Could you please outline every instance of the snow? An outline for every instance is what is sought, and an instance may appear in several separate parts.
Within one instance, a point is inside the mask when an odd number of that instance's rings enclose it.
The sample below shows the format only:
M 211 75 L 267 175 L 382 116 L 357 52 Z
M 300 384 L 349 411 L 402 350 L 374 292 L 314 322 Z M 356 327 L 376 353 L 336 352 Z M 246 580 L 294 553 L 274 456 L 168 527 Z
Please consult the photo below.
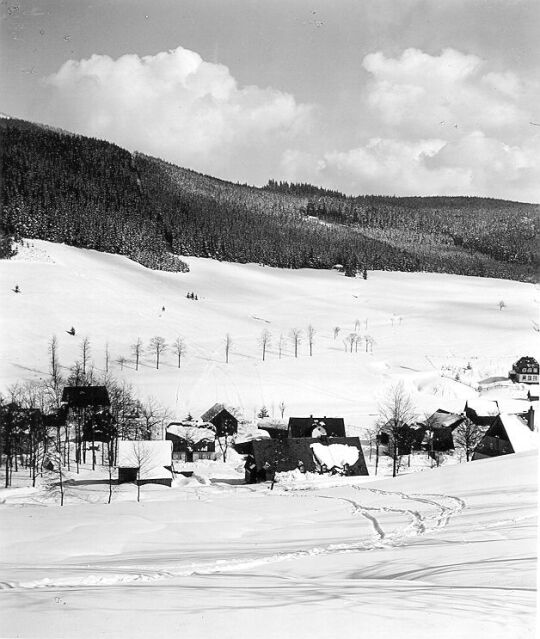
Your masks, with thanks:
M 215 432 L 207 428 L 201 426 L 199 427 L 195 425 L 170 424 L 167 428 L 167 432 L 194 443 L 199 443 L 206 440 L 213 441 L 215 440 Z
M 142 440 L 132 441 L 128 441 L 118 440 L 117 461 L 118 468 L 140 468 L 138 478 L 144 480 L 148 479 L 171 478 L 171 473 L 165 467 L 171 467 L 172 461 L 172 442 L 167 440 L 149 441 Z
M 134 386 L 142 401 L 151 395 L 171 410 L 171 421 L 183 421 L 188 413 L 198 417 L 217 402 L 236 407 L 251 421 L 265 404 L 274 419 L 280 416 L 279 402 L 285 403 L 285 420 L 291 415 L 335 415 L 344 417 L 349 435 L 359 434 L 374 423 L 379 403 L 391 385 L 402 379 L 418 407 L 419 417 L 440 408 L 460 413 L 467 401 L 477 398 L 476 381 L 508 371 L 521 354 L 537 352 L 536 334 L 529 326 L 537 313 L 533 285 L 509 281 L 439 274 L 370 272 L 367 280 L 346 277 L 335 271 L 277 269 L 251 264 L 234 264 L 189 257 L 190 272 L 183 274 L 151 271 L 122 257 L 37 240 L 25 241 L 14 260 L 0 261 L 0 302 L 3 334 L 10 336 L 0 343 L 0 392 L 17 381 L 45 379 L 48 374 L 48 341 L 56 334 L 63 373 L 80 357 L 81 338 L 88 336 L 96 374 L 103 374 L 107 342 L 111 354 L 110 373 Z M 158 371 L 148 345 L 152 336 L 161 335 L 171 344 L 181 334 L 188 348 L 179 368 L 171 348 L 164 353 Z M 345 352 L 344 337 L 353 330 L 359 319 L 359 332 L 375 338 L 373 352 L 366 353 L 363 342 L 356 353 Z M 289 332 L 295 326 L 305 331 L 298 358 L 294 358 Z M 137 372 L 132 360 L 131 346 L 139 336 L 146 347 Z M 263 363 L 258 340 L 264 327 L 272 332 L 272 342 Z M 316 328 L 313 354 L 310 358 L 305 333 L 308 323 Z M 229 364 L 225 364 L 224 341 L 228 332 L 233 341 Z M 277 347 L 280 334 L 287 340 L 280 360 Z M 197 291 L 199 301 L 185 298 L 188 291 Z M 503 296 L 508 307 L 500 313 L 498 303 Z M 73 325 L 77 331 L 75 338 L 65 332 Z M 333 327 L 342 327 L 339 336 L 334 340 Z M 122 355 L 127 361 L 122 368 L 118 361 Z M 394 316 L 402 316 L 402 322 L 391 321 Z M 22 293 L 12 293 L 17 283 Z
M 310 444 L 315 457 L 321 465 L 325 464 L 329 470 L 335 467 L 342 468 L 344 464 L 353 465 L 359 460 L 359 451 L 355 447 L 343 444 L 331 444 L 327 446 L 317 443 Z
M 102 502 L 59 507 L 41 499 L 39 489 L 34 492 L 34 506 L 27 501 L 2 506 L 0 621 L 3 637 L 157 637 L 185 636 L 195 639 L 217 635 L 223 639 L 293 637 L 314 639 L 358 632 L 381 639 L 405 639 L 479 637 L 531 639 L 535 636 L 536 515 L 538 459 L 536 453 L 520 453 L 380 481 L 333 477 L 331 482 L 292 481 L 287 484 L 245 486 L 224 482 L 203 484 L 192 479 L 171 488 L 143 485 L 139 504 L 133 486 L 119 486 L 112 504 L 106 504 L 106 487 L 101 487 Z M 67 490 L 87 492 L 98 487 L 74 485 Z
M 29 489 L 26 469 L 14 474 L 14 489 L 0 489 L 0 624 L 2 636 L 68 638 L 171 637 L 235 639 L 289 637 L 312 639 L 360 634 L 379 639 L 533 638 L 535 630 L 538 455 L 533 451 L 460 464 L 457 453 L 435 470 L 425 455 L 413 456 L 412 467 L 395 479 L 282 474 L 276 484 L 243 485 L 243 460 L 229 449 L 229 463 L 202 461 L 181 465 L 192 477 L 177 475 L 171 487 L 142 485 L 140 504 L 133 484 L 115 486 L 108 505 L 107 469 L 66 473 L 66 505 L 60 508 L 50 480 Z M 440 408 L 458 413 L 479 399 L 478 381 L 504 376 L 520 355 L 538 352 L 537 336 L 530 326 L 537 313 L 532 284 L 439 274 L 370 272 L 367 280 L 348 278 L 334 271 L 286 270 L 189 258 L 190 273 L 156 273 L 121 257 L 34 240 L 20 247 L 17 259 L 0 262 L 0 301 L 3 338 L 0 342 L 0 391 L 17 382 L 45 380 L 48 375 L 48 341 L 55 333 L 64 374 L 80 355 L 81 338 L 88 335 L 96 374 L 103 373 L 106 343 L 111 351 L 111 374 L 133 385 L 143 400 L 152 395 L 171 410 L 171 421 L 199 415 L 218 402 L 235 407 L 252 420 L 264 404 L 273 417 L 296 415 L 335 415 L 344 417 L 348 436 L 360 435 L 376 421 L 378 404 L 392 385 L 401 380 L 415 402 L 420 418 Z M 158 371 L 148 350 L 137 372 L 129 356 L 137 336 L 146 344 L 157 334 L 171 343 L 182 334 L 188 347 L 179 369 L 173 352 L 165 351 Z M 278 336 L 311 324 L 317 329 L 312 358 L 304 340 L 296 359 L 289 341 L 280 360 L 277 350 Z M 345 352 L 342 337 L 353 330 L 358 319 L 361 333 L 375 337 L 373 352 Z M 490 388 L 489 402 L 526 396 L 526 387 Z M 257 338 L 266 327 L 274 339 L 263 363 Z M 224 338 L 228 332 L 234 340 L 229 365 L 224 362 Z M 392 461 L 381 457 L 379 471 L 386 474 Z M 196 291 L 199 301 L 187 300 L 186 292 Z M 65 332 L 72 325 L 78 330 L 75 338 Z M 499 312 L 499 299 L 505 299 L 505 312 Z M 122 370 L 117 359 L 129 358 Z M 343 329 L 334 340 L 334 326 Z
M 513 448 L 516 453 L 530 450 L 537 449 L 539 445 L 539 439 L 538 432 L 530 430 L 518 416 L 514 415 L 501 415 L 500 418 L 508 436 L 510 442 Z

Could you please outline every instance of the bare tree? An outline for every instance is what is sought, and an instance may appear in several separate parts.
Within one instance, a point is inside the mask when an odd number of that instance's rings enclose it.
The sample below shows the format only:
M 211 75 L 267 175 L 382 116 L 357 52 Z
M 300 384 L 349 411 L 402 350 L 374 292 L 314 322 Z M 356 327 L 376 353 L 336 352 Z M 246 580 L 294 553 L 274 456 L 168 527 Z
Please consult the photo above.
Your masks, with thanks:
M 346 350 L 348 346 L 350 352 L 352 353 L 354 344 L 355 344 L 357 338 L 357 334 L 355 333 L 350 333 L 345 340 L 346 348 Z
M 83 374 L 86 374 L 86 367 L 90 354 L 91 347 L 89 338 L 86 335 L 82 340 L 80 345 L 82 370 Z
M 283 419 L 286 406 L 284 400 L 281 400 L 278 406 L 279 409 L 281 414 L 281 418 Z
M 356 318 L 354 326 L 354 331 L 357 333 L 360 327 L 360 320 Z
M 259 338 L 259 343 L 261 347 L 262 351 L 262 361 L 265 361 L 266 353 L 267 349 L 270 345 L 271 341 L 271 332 L 267 329 L 263 329 Z
M 136 437 L 149 440 L 152 439 L 163 439 L 163 435 L 165 427 L 165 422 L 171 419 L 171 413 L 169 409 L 165 407 L 154 397 L 150 396 L 145 402 L 139 404 L 139 419 L 142 423 L 142 428 Z
M 156 358 L 156 369 L 159 369 L 160 357 L 162 353 L 166 351 L 167 347 L 167 344 L 164 338 L 160 336 L 154 336 L 150 341 L 149 345 L 149 349 L 155 354 Z
M 505 302 L 503 301 L 505 300 L 500 300 L 499 303 L 499 309 L 502 311 L 506 306 Z
M 314 339 L 316 332 L 315 328 L 310 324 L 307 328 L 307 334 L 309 349 L 309 353 L 311 357 L 312 355 L 313 349 Z
M 58 356 L 58 342 L 56 337 L 54 334 L 49 341 L 49 363 L 50 383 L 50 387 L 55 396 L 55 403 L 57 407 L 60 405 L 60 391 L 62 384 L 62 377 L 60 371 L 60 366 Z
M 294 353 L 296 359 L 298 356 L 298 349 L 299 345 L 302 341 L 302 330 L 298 328 L 294 327 L 296 328 L 291 329 L 290 334 L 294 347 Z
M 340 330 L 341 330 L 339 326 L 335 326 L 333 330 L 333 334 L 334 340 L 338 337 Z
M 225 337 L 225 359 L 227 364 L 229 361 L 229 356 L 231 348 L 233 344 L 233 341 L 231 336 L 228 332 Z
M 120 366 L 121 370 L 123 370 L 124 366 L 125 365 L 127 360 L 126 360 L 125 356 L 122 355 L 118 357 L 117 362 Z
M 135 370 L 138 371 L 140 358 L 143 350 L 143 343 L 140 337 L 137 337 L 136 342 L 131 345 L 131 350 L 135 359 Z
M 282 333 L 281 333 L 279 337 L 278 344 L 278 354 L 280 360 L 282 357 L 283 350 L 285 345 L 285 338 Z
M 368 438 L 369 446 L 369 459 L 372 460 L 373 449 L 375 449 L 375 475 L 377 475 L 379 462 L 380 452 L 380 438 L 382 426 L 380 423 L 376 423 L 372 428 L 366 430 L 366 434 Z
M 144 441 L 132 441 L 128 443 L 129 447 L 129 457 L 131 464 L 137 468 L 137 478 L 136 482 L 137 488 L 137 501 L 140 502 L 140 491 L 142 478 L 146 475 L 146 473 L 152 466 L 152 458 L 153 456 L 151 451 Z
M 108 345 L 108 341 L 105 345 L 105 373 L 109 373 L 110 356 L 109 343 Z
M 185 355 L 186 351 L 186 347 L 185 340 L 180 336 L 176 338 L 173 344 L 173 349 L 177 355 L 178 363 L 178 368 L 182 367 L 181 366 L 181 358 Z
M 467 418 L 456 428 L 453 435 L 455 444 L 461 447 L 465 452 L 467 462 L 471 460 L 476 447 L 480 442 L 484 434 L 484 430 Z
M 403 382 L 399 382 L 391 387 L 386 398 L 379 405 L 379 414 L 378 427 L 388 435 L 389 441 L 389 446 L 393 461 L 393 477 L 397 475 L 399 468 L 399 464 L 401 455 L 410 448 L 411 443 L 410 439 L 411 433 L 410 425 L 414 420 L 416 416 L 416 410 L 410 396 L 406 391 Z

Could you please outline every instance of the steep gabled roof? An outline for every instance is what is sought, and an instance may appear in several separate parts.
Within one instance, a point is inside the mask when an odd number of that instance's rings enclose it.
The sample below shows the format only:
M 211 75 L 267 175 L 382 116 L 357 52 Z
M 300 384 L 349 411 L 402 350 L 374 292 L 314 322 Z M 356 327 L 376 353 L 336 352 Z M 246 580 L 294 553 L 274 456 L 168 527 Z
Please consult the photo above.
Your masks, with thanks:
M 457 414 L 448 412 L 443 409 L 439 409 L 426 420 L 425 425 L 429 425 L 430 429 L 449 428 L 454 429 L 464 421 L 465 417 Z
M 222 403 L 216 403 L 201 416 L 200 420 L 207 422 L 211 422 L 220 412 L 225 411 L 229 413 L 233 418 L 234 416 L 231 411 L 228 410 L 226 406 Z
M 517 453 L 538 448 L 539 442 L 539 437 L 537 432 L 531 431 L 523 421 L 515 415 L 505 415 L 499 415 L 499 417 L 514 451 Z

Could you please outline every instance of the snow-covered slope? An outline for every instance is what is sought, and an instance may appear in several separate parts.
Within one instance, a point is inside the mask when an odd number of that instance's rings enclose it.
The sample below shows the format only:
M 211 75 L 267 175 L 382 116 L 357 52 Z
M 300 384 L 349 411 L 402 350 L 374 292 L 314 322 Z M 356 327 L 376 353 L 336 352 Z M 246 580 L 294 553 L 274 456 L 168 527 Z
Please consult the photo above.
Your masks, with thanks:
M 190 258 L 190 274 L 153 272 L 122 257 L 35 240 L 22 247 L 14 260 L 0 262 L 0 295 L 2 339 L 0 354 L 0 389 L 21 380 L 43 378 L 48 374 L 47 352 L 50 336 L 58 336 L 61 363 L 67 368 L 80 356 L 80 340 L 88 335 L 96 371 L 103 372 L 106 342 L 111 350 L 113 374 L 135 384 L 142 398 L 152 395 L 171 408 L 176 419 L 190 412 L 196 417 L 218 400 L 238 406 L 249 419 L 264 404 L 277 418 L 279 402 L 286 403 L 285 415 L 319 414 L 344 416 L 349 425 L 370 425 L 385 387 L 397 378 L 404 379 L 422 409 L 462 410 L 465 399 L 477 395 L 468 383 L 491 374 L 505 374 L 516 356 L 533 354 L 537 345 L 531 323 L 536 314 L 533 285 L 509 281 L 435 274 L 372 272 L 367 280 L 347 278 L 336 272 L 309 270 L 292 271 Z M 157 371 L 151 353 L 146 353 L 138 373 L 130 361 L 122 369 L 117 361 L 121 356 L 131 359 L 130 345 L 140 336 L 146 346 L 154 335 L 164 336 L 170 344 L 179 334 L 186 340 L 187 352 L 179 371 L 173 351 L 166 352 Z M 345 352 L 344 338 L 355 329 L 376 339 L 371 354 L 362 343 L 357 352 Z M 305 332 L 298 359 L 294 358 L 289 332 L 295 326 Z M 265 328 L 273 334 L 266 362 L 262 362 L 258 338 Z M 316 329 L 313 357 L 309 357 L 306 330 L 310 323 Z M 234 340 L 229 364 L 225 364 L 224 341 L 228 332 Z M 288 339 L 281 359 L 277 356 L 279 334 Z M 190 291 L 197 293 L 198 301 L 185 298 Z M 73 325 L 77 331 L 75 338 L 65 332 Z M 335 340 L 333 330 L 337 325 L 342 329 Z M 506 302 L 503 311 L 499 310 L 499 300 Z M 11 291 L 18 283 L 21 294 Z
M 243 486 L 220 482 L 210 485 L 190 483 L 172 488 L 143 486 L 143 501 L 42 507 L 38 490 L 34 492 L 35 505 L 1 505 L 2 533 L 0 540 L 0 623 L 2 637 L 171 637 L 241 639 L 250 637 L 310 639 L 346 636 L 411 639 L 499 638 L 530 639 L 534 638 L 536 551 L 537 455 L 524 453 L 419 473 L 381 482 L 344 481 L 342 486 L 277 485 L 273 492 L 266 486 Z M 126 485 L 124 497 L 135 499 L 136 488 Z M 67 489 L 83 493 L 97 487 L 83 485 Z

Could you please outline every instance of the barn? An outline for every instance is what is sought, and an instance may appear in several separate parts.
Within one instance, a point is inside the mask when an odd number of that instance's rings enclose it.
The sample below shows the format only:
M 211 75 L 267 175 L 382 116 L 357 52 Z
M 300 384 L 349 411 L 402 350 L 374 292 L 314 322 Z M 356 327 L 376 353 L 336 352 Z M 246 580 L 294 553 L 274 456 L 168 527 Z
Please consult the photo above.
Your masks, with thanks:
M 119 440 L 118 444 L 117 455 L 118 483 L 135 483 L 139 485 L 153 483 L 171 486 L 173 477 L 172 470 L 172 442 L 165 440 L 150 441 L 146 440 Z
M 537 432 L 533 430 L 519 417 L 515 415 L 509 415 L 503 414 L 496 417 L 477 446 L 473 455 L 473 461 L 475 460 L 531 450 L 538 448 L 539 437 Z
M 288 438 L 317 437 L 346 437 L 345 426 L 343 418 L 327 417 L 313 417 L 312 415 L 308 417 L 290 417 L 288 427 Z
M 219 438 L 236 434 L 238 430 L 238 419 L 221 403 L 216 403 L 201 416 L 201 421 L 210 423 L 214 426 L 216 435 Z
M 534 357 L 528 356 L 524 356 L 519 359 L 513 364 L 512 369 L 509 373 L 509 378 L 516 383 L 535 384 L 539 384 L 539 363 Z

